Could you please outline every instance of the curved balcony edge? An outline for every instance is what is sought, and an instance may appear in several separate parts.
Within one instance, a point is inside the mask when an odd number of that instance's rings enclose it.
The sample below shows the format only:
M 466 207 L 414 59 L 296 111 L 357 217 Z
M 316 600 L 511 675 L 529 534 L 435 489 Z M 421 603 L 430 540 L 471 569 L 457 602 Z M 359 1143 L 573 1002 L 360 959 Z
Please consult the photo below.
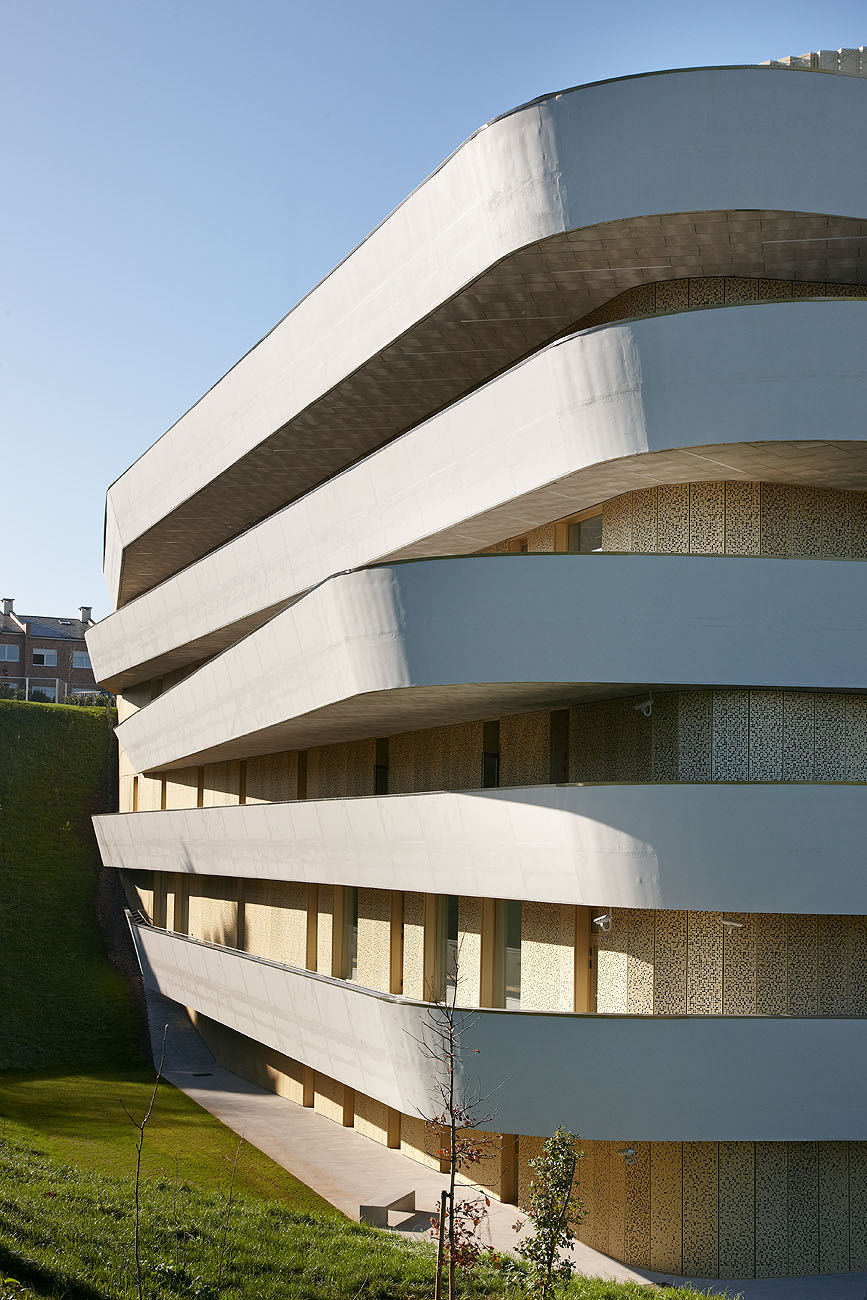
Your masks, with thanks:
M 635 690 L 716 685 L 842 690 L 867 689 L 867 565 L 859 561 L 599 554 L 457 558 L 378 566 L 333 577 L 123 722 L 116 733 L 134 769 L 139 772 L 315 745 L 542 708 Z
M 867 1024 L 864 1020 L 705 1016 L 664 1018 L 482 1010 L 467 1012 L 458 1077 L 463 1094 L 493 1095 L 496 1114 L 489 1127 L 507 1133 L 545 1135 L 562 1123 L 588 1139 L 677 1141 L 724 1140 L 810 1141 L 867 1139 L 867 1104 L 862 1083 L 867 1063 Z M 408 1115 L 435 1113 L 432 1089 L 437 1079 L 418 1045 L 430 1006 L 134 923 L 131 927 L 146 986 Z
M 698 784 L 570 785 L 397 795 L 106 815 L 93 818 L 103 863 L 114 868 L 331 884 L 610 907 L 770 913 L 867 915 L 867 881 L 863 869 L 863 829 L 867 807 L 867 785 L 799 784 Z
M 490 363 L 479 368 L 477 383 L 549 338 L 617 290 L 645 280 L 647 259 L 674 278 L 690 273 L 773 274 L 774 267 L 815 280 L 837 251 L 822 245 L 813 261 L 802 248 L 794 260 L 789 240 L 829 233 L 825 213 L 844 218 L 836 233 L 846 235 L 867 214 L 867 190 L 859 170 L 849 163 L 860 151 L 865 90 L 859 80 L 784 73 L 756 67 L 683 70 L 603 83 L 548 96 L 491 123 L 459 149 L 222 378 L 109 490 L 105 568 L 110 590 L 134 595 L 233 535 L 231 525 L 195 496 L 249 454 L 260 463 L 270 441 L 293 420 L 336 389 L 346 405 L 368 402 L 373 375 L 354 385 L 357 372 L 373 361 L 391 382 L 400 379 L 403 402 L 390 412 L 392 427 L 357 433 L 344 421 L 338 447 L 300 438 L 302 453 L 276 484 L 265 467 L 246 511 L 248 523 L 261 516 L 263 499 L 294 496 L 474 385 L 463 365 L 413 388 L 406 382 L 406 341 L 417 343 L 416 327 L 441 311 L 440 335 L 458 349 L 475 346 L 486 312 L 453 310 L 455 297 L 469 288 L 473 308 L 482 296 L 499 304 L 509 292 L 502 261 L 514 257 L 521 294 L 507 332 L 500 324 L 490 335 Z M 141 539 L 181 506 L 185 559 L 173 566 L 168 554 L 135 555 Z M 589 234 L 587 249 L 560 239 L 553 268 L 531 246 L 579 229 Z M 542 313 L 555 319 L 534 324 L 527 308 L 528 282 Z M 524 252 L 550 283 L 539 289 L 519 259 Z
M 867 442 L 858 438 L 867 384 L 867 302 L 832 301 L 756 304 L 600 327 L 552 345 L 113 613 L 88 632 L 88 645 L 98 680 L 115 691 L 221 651 L 330 574 L 370 563 L 474 551 L 634 488 L 659 482 L 746 477 L 860 489 L 867 487 Z M 817 445 L 814 434 L 834 412 L 835 441 Z

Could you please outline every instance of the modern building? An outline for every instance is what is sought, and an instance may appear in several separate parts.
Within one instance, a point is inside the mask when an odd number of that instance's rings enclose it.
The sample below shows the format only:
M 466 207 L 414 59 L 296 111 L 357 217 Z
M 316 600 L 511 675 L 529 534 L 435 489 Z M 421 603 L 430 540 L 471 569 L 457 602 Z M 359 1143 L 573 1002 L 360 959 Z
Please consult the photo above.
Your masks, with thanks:
M 14 598 L 3 598 L 0 607 L 0 694 L 37 702 L 63 702 L 67 697 L 95 692 L 97 688 L 85 639 L 86 632 L 93 625 L 90 606 L 80 606 L 77 619 L 15 613 Z
M 823 64 L 692 69 L 624 78 L 545 97 L 489 123 L 458 150 L 108 490 L 105 569 L 118 609 L 87 634 L 99 681 L 120 694 L 121 811 L 95 819 L 104 862 L 120 870 L 139 918 L 132 924 L 147 983 L 187 1007 L 216 1055 L 236 1070 L 426 1164 L 430 1069 L 415 1041 L 429 1001 L 455 988 L 459 1005 L 478 1009 L 460 1076 L 465 1088 L 496 1089 L 497 1158 L 483 1175 L 502 1199 L 521 1197 L 529 1158 L 559 1123 L 582 1134 L 583 1239 L 635 1267 L 723 1278 L 867 1269 L 867 874 L 864 869 L 867 696 L 867 179 L 862 162 L 867 105 L 862 52 L 840 51 Z

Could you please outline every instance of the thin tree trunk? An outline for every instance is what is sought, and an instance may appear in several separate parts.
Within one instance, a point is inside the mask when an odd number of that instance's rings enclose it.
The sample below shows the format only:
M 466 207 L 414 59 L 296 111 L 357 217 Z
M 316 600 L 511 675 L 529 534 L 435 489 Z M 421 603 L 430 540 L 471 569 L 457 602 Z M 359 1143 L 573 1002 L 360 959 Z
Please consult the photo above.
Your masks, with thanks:
M 237 1164 L 244 1136 L 240 1136 L 237 1144 L 233 1163 L 221 1246 L 216 1288 L 218 1295 L 220 1295 L 227 1240 L 227 1236 L 230 1222 Z
M 446 1207 L 449 1193 L 443 1189 L 440 1200 L 440 1208 L 439 1229 L 434 1300 L 441 1300 L 443 1255 L 444 1247 Z
M 453 1023 L 450 1023 L 450 1071 L 449 1094 L 450 1134 L 450 1172 L 449 1195 L 449 1253 L 448 1266 L 449 1300 L 454 1300 L 455 1283 L 454 1236 L 455 1190 L 457 1157 L 456 1124 L 454 1112 L 454 1048 Z
M 164 1025 L 161 1055 L 152 1094 L 148 1108 L 138 1128 L 137 1153 L 135 1179 L 134 1250 L 138 1294 L 139 1300 L 143 1300 L 142 1275 L 140 1255 L 140 1182 L 141 1160 L 145 1128 L 152 1114 L 165 1059 L 166 1043 L 168 1025 Z
M 557 1236 L 563 1228 L 567 1209 L 571 1198 L 577 1160 L 573 1156 L 571 1163 L 568 1185 L 560 1211 L 557 1226 Z M 553 1266 L 556 1253 L 556 1247 L 552 1245 L 547 1258 L 547 1273 L 543 1293 L 543 1300 L 547 1300 L 551 1290 Z

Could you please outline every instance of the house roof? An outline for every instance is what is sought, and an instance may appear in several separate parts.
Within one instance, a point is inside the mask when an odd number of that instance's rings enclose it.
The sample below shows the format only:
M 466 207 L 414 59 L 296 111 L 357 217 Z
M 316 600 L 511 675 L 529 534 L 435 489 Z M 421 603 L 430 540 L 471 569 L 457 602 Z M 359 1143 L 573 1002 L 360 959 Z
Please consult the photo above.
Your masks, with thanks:
M 84 640 L 85 634 L 91 623 L 85 622 L 78 618 L 66 618 L 21 614 L 17 616 L 21 622 L 29 624 L 29 636 L 80 641 Z M 11 618 L 2 615 L 2 630 L 20 631 Z

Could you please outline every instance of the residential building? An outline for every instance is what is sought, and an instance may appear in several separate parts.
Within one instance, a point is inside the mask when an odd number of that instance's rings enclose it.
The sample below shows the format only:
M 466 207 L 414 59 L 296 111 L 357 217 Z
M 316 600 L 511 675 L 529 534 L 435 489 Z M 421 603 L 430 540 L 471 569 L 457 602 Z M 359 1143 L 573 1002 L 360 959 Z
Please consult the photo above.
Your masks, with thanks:
M 867 739 L 867 176 L 859 164 L 867 114 L 862 52 L 838 51 L 835 64 L 693 69 L 630 77 L 547 96 L 489 123 L 457 151 L 108 490 L 105 569 L 118 609 L 87 634 L 99 680 L 120 693 L 121 811 L 95 820 L 104 861 L 124 874 L 146 983 L 190 1008 L 202 1035 L 230 1067 L 423 1163 L 437 1163 L 424 1128 L 432 1074 L 416 1043 L 430 1001 L 450 993 L 475 1014 L 459 1073 L 461 1087 L 496 1095 L 497 1158 L 481 1171 L 494 1196 L 520 1200 L 539 1143 L 560 1123 L 582 1134 L 583 1240 L 637 1267 L 703 1276 L 760 1276 L 867 1270 L 867 878 L 863 865 Z
M 70 618 L 17 614 L 14 609 L 14 598 L 3 598 L 0 609 L 0 692 L 36 702 L 62 702 L 70 696 L 98 691 L 85 638 L 86 631 L 92 626 L 91 606 L 80 606 L 77 618 Z

